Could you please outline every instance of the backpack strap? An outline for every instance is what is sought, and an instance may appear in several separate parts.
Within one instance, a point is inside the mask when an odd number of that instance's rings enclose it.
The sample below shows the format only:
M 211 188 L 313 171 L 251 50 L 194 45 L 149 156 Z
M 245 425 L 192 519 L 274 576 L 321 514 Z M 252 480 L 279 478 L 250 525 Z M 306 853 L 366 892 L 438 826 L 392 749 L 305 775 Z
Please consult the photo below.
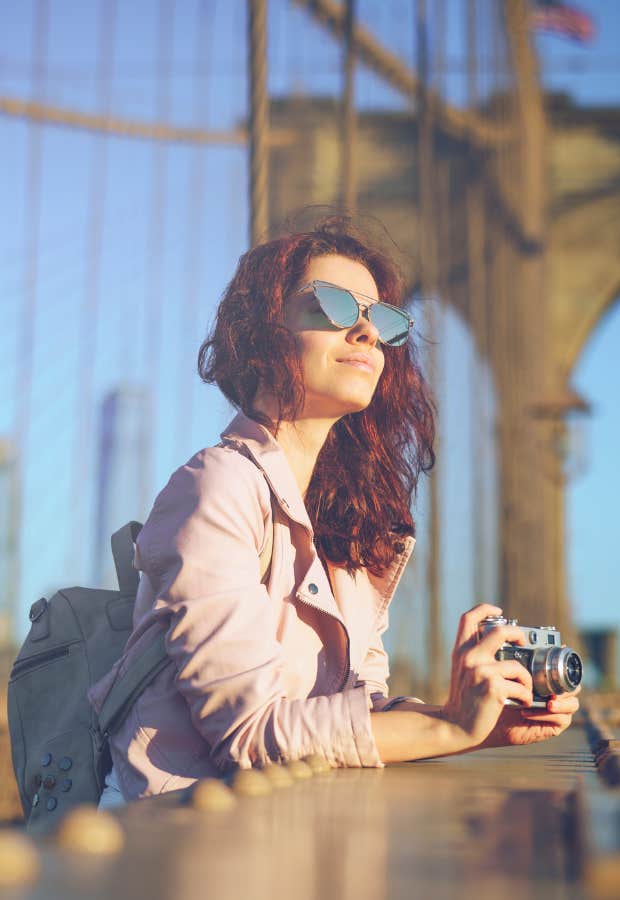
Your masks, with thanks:
M 163 631 L 131 665 L 125 672 L 122 677 L 116 680 L 106 698 L 98 715 L 99 727 L 104 736 L 114 733 L 124 721 L 136 699 L 156 676 L 169 663 L 169 658 L 166 652 L 165 641 L 165 635 Z
M 170 661 L 165 647 L 165 634 L 163 631 L 114 683 L 105 700 L 98 715 L 100 733 L 105 737 L 115 732 L 122 724 L 138 697 Z M 139 522 L 131 521 L 112 535 L 112 548 L 121 594 L 131 593 L 135 596 L 139 582 L 138 572 L 133 567 L 133 545 L 142 527 Z M 271 567 L 273 544 L 273 517 L 272 527 L 265 546 L 260 556 L 261 583 L 267 584 Z M 272 517 L 275 510 L 272 503 Z
M 133 546 L 142 527 L 142 523 L 132 520 L 111 535 L 111 544 L 120 592 L 123 597 L 135 596 L 138 590 L 139 580 L 138 572 L 133 566 Z

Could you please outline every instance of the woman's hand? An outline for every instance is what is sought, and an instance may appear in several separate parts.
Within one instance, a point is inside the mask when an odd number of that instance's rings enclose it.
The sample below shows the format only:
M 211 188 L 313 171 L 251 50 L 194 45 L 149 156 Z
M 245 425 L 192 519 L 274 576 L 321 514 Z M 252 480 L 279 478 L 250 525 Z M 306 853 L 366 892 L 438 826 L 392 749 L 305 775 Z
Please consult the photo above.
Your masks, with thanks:
M 477 749 L 531 743 L 559 734 L 567 728 L 578 706 L 577 691 L 551 699 L 544 709 L 530 707 L 533 701 L 532 679 L 528 670 L 517 660 L 496 660 L 495 655 L 504 642 L 525 645 L 526 641 L 522 630 L 515 626 L 498 626 L 492 629 L 478 642 L 478 625 L 487 616 L 501 614 L 499 607 L 483 604 L 472 609 L 461 617 L 452 657 L 452 668 L 449 699 L 443 707 L 405 701 L 387 712 L 371 712 L 371 725 L 381 760 L 385 763 L 458 754 Z M 517 700 L 521 706 L 504 706 L 507 699 Z
M 533 697 L 531 676 L 527 669 L 516 660 L 497 661 L 494 656 L 505 642 L 524 645 L 525 639 L 521 629 L 516 626 L 497 626 L 491 630 L 478 642 L 478 625 L 486 616 L 502 614 L 500 608 L 483 603 L 464 614 L 460 620 L 452 658 L 452 667 L 449 698 L 442 711 L 442 717 L 453 725 L 460 734 L 464 750 L 473 749 L 485 743 L 491 734 L 497 729 L 500 718 L 505 715 L 504 700 L 509 699 L 518 701 L 525 707 L 531 706 Z M 521 727 L 529 727 L 518 709 Z
M 580 706 L 577 695 L 582 691 L 580 686 L 573 692 L 551 697 L 545 708 L 521 708 L 510 706 L 504 707 L 495 727 L 481 746 L 483 748 L 513 745 L 524 745 L 542 741 L 560 734 L 571 724 L 572 718 Z

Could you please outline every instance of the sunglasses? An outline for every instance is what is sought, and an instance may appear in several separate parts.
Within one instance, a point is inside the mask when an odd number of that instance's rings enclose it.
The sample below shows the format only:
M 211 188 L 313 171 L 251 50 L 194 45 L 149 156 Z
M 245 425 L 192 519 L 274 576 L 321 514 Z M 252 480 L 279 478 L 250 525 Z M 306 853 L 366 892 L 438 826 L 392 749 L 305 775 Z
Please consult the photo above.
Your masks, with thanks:
M 402 309 L 356 292 L 357 296 L 350 291 L 327 282 L 315 280 L 300 287 L 296 294 L 300 294 L 307 290 L 311 289 L 323 313 L 331 324 L 339 328 L 349 328 L 356 324 L 361 314 L 377 329 L 379 341 L 384 344 L 395 347 L 405 345 L 414 320 Z M 360 302 L 356 297 L 362 297 L 370 302 L 365 304 Z

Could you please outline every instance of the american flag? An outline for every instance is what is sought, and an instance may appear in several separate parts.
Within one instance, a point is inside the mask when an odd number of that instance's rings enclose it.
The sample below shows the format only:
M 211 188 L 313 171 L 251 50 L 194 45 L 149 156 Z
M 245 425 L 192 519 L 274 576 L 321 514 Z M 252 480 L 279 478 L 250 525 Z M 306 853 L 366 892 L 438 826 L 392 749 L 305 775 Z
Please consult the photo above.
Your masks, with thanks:
M 551 32 L 568 37 L 577 42 L 589 42 L 595 37 L 595 26 L 592 17 L 576 7 L 567 5 L 557 0 L 534 0 L 531 9 L 531 27 L 537 30 Z

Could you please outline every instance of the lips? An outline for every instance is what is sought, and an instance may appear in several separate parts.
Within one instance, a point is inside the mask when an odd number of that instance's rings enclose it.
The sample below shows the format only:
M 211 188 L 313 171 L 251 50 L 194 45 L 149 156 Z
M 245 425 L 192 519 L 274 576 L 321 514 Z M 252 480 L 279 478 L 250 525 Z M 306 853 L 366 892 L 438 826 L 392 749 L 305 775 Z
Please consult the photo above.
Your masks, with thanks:
M 369 357 L 361 354 L 356 354 L 347 357 L 338 359 L 337 362 L 347 364 L 359 369 L 373 374 L 375 370 L 375 366 Z

